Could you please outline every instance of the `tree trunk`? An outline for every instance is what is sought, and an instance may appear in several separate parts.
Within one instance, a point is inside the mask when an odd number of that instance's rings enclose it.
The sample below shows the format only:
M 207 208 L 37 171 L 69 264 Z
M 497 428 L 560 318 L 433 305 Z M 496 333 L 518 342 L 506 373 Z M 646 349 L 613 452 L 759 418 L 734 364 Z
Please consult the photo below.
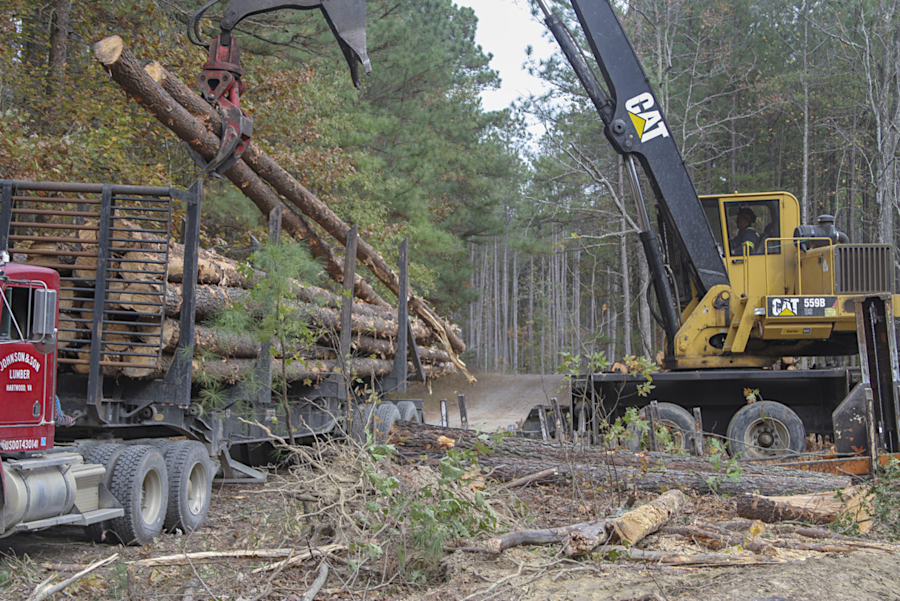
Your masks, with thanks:
M 729 478 L 725 466 L 717 466 L 703 458 L 656 453 L 636 454 L 621 450 L 611 454 L 601 447 L 588 447 L 581 444 L 545 443 L 541 441 L 517 437 L 506 437 L 498 443 L 484 443 L 493 449 L 492 453 L 479 458 L 479 464 L 500 479 L 510 480 L 550 467 L 556 467 L 561 477 L 579 477 L 603 486 L 622 489 L 634 488 L 655 492 L 668 489 L 692 490 L 705 494 L 713 492 L 730 495 L 753 492 L 770 495 L 831 491 L 846 487 L 849 483 L 848 477 L 761 465 L 744 464 L 738 479 Z M 444 454 L 438 436 L 449 438 L 460 448 L 476 449 L 477 433 L 469 431 L 399 421 L 391 439 L 402 454 L 412 456 L 428 456 L 436 460 Z
M 51 18 L 50 48 L 48 60 L 47 95 L 51 97 L 57 96 L 62 93 L 60 86 L 64 78 L 67 60 L 67 45 L 70 22 L 71 0 L 56 0 L 54 12 Z

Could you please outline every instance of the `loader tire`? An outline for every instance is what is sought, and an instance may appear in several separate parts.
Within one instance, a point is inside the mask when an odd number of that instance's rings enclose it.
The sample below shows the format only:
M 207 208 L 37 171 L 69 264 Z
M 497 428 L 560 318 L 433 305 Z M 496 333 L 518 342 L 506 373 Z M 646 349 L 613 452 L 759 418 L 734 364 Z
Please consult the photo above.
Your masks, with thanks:
M 693 417 L 686 409 L 673 403 L 659 402 L 657 405 L 660 422 L 656 427 L 668 431 L 673 445 L 678 449 L 690 450 L 693 442 L 695 422 Z M 629 450 L 636 451 L 646 449 L 648 442 L 648 434 L 630 425 L 626 432 L 625 445 Z M 649 421 L 649 405 L 640 410 L 640 419 Z
M 400 415 L 399 419 L 405 421 L 411 421 L 417 423 L 422 423 L 415 405 L 412 401 L 399 401 L 396 405 Z
M 806 440 L 806 430 L 800 417 L 789 407 L 774 401 L 757 401 L 741 408 L 732 418 L 727 429 L 727 448 L 730 455 L 740 460 L 764 458 L 800 454 L 805 450 Z
M 165 461 L 159 450 L 147 445 L 127 446 L 119 456 L 113 468 L 109 487 L 112 494 L 122 505 L 125 511 L 124 516 L 110 520 L 108 540 L 117 540 L 125 544 L 145 545 L 153 540 L 162 530 L 165 518 L 168 495 L 168 484 Z
M 173 442 L 165 455 L 165 461 L 168 478 L 168 498 L 164 528 L 169 532 L 179 529 L 186 534 L 195 531 L 203 526 L 209 510 L 212 491 L 212 470 L 209 456 L 205 447 L 199 442 L 187 440 Z
M 117 459 L 125 449 L 125 445 L 114 443 L 103 443 L 92 448 L 85 456 L 85 463 L 103 465 L 106 469 L 102 482 L 108 489 L 110 484 L 114 467 Z M 85 530 L 89 538 L 96 542 L 105 542 L 109 526 L 109 521 L 103 521 L 88 525 Z
M 382 444 L 386 443 L 393 427 L 395 423 L 400 417 L 400 412 L 396 405 L 389 402 L 385 402 L 378 405 L 375 410 L 374 430 L 376 442 Z

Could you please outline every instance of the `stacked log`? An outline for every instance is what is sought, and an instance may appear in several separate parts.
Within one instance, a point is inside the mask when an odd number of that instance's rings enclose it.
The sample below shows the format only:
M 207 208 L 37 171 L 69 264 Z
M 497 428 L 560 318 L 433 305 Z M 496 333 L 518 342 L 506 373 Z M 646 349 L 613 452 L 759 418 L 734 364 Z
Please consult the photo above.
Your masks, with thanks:
M 127 236 L 118 233 L 109 253 L 110 267 L 106 309 L 116 311 L 116 322 L 104 325 L 103 354 L 104 373 L 109 376 L 133 378 L 160 378 L 171 364 L 181 338 L 180 324 L 184 270 L 184 245 L 169 242 L 167 270 L 162 265 L 142 264 L 144 256 L 166 246 L 164 239 L 136 232 Z M 339 357 L 341 296 L 325 289 L 295 281 L 286 303 L 307 321 L 311 334 L 310 340 L 270 343 L 271 371 L 290 380 L 316 383 L 334 372 L 367 378 L 390 374 L 399 336 L 406 335 L 406 328 L 399 324 L 397 310 L 356 300 L 353 304 L 350 358 Z M 266 273 L 241 266 L 238 262 L 209 250 L 201 250 L 198 257 L 195 324 L 193 341 L 194 369 L 206 381 L 212 379 L 232 383 L 252 376 L 264 349 L 263 339 L 248 332 L 231 332 L 205 324 L 211 317 L 242 304 L 253 314 L 252 286 L 265 284 Z M 447 352 L 441 348 L 433 332 L 416 318 L 410 320 L 426 375 L 431 379 L 456 371 Z M 96 256 L 78 256 L 68 275 L 81 283 L 80 298 L 65 301 L 67 313 L 89 317 L 93 309 L 93 287 L 97 266 Z M 78 352 L 69 356 L 87 357 L 92 342 L 88 319 L 79 323 L 83 334 L 62 346 Z M 82 230 L 82 248 L 97 251 L 97 230 Z M 83 360 L 69 364 L 76 373 L 87 373 L 89 365 Z M 159 307 L 148 307 L 145 301 L 152 294 L 158 295 Z M 127 272 L 122 266 L 128 261 Z

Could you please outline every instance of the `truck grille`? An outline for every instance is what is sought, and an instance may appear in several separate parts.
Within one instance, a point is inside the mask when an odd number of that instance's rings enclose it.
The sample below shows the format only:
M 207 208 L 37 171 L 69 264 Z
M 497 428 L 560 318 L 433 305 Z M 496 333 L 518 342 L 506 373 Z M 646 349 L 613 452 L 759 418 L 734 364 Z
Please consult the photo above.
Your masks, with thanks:
M 891 247 L 887 245 L 863 244 L 845 244 L 835 246 L 835 291 L 839 294 L 852 294 L 885 292 L 892 293 L 894 289 L 894 273 Z

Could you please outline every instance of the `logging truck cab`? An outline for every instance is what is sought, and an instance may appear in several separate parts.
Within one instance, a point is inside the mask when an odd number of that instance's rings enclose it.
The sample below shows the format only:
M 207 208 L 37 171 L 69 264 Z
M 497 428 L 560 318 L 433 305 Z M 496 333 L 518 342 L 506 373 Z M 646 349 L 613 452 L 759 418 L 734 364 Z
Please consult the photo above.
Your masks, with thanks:
M 0 253 L 0 463 L 0 536 L 63 524 L 99 527 L 106 520 L 121 519 L 127 511 L 110 494 L 103 482 L 106 469 L 103 465 L 87 463 L 81 452 L 54 448 L 57 412 L 56 395 L 56 343 L 60 278 L 56 271 L 38 266 L 9 263 L 6 251 Z
M 56 386 L 56 364 L 55 343 L 58 318 L 57 305 L 59 286 L 59 275 L 56 271 L 36 266 L 5 263 L 0 259 L 0 347 L 0 453 L 8 453 L 49 450 L 53 447 L 55 430 L 54 417 Z

